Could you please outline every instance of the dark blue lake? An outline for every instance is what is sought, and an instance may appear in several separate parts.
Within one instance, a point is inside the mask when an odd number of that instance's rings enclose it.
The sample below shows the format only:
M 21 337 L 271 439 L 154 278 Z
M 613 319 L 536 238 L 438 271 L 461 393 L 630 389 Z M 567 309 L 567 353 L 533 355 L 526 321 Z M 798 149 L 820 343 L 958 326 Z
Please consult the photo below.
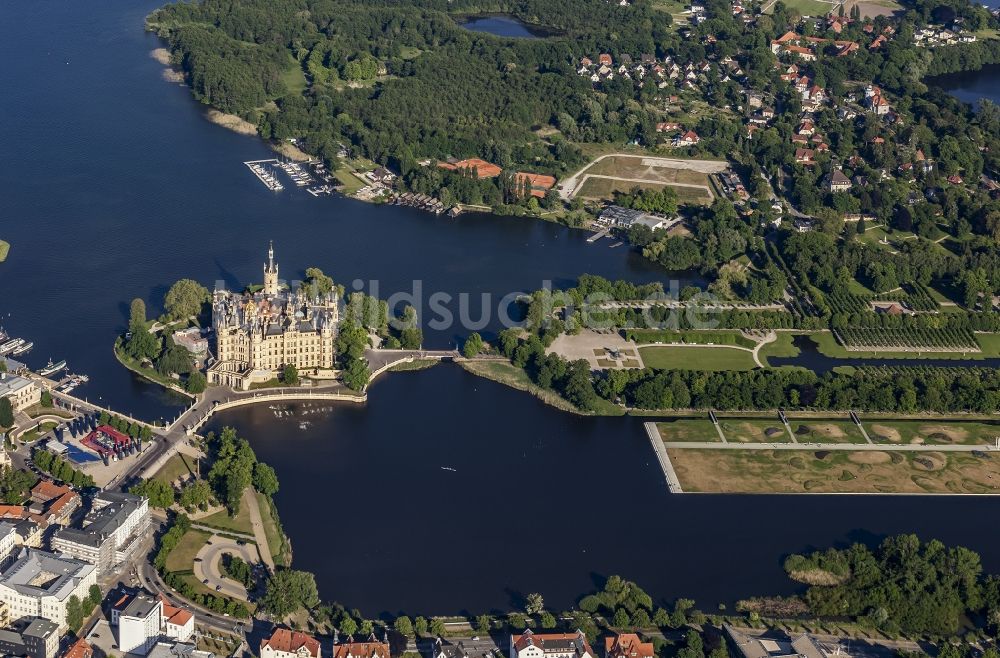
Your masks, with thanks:
M 542 38 L 547 34 L 539 29 L 528 25 L 511 16 L 501 15 L 489 15 L 473 17 L 459 24 L 464 28 L 471 31 L 488 33 L 496 36 L 510 38 Z
M 162 80 L 162 67 L 148 55 L 160 42 L 142 31 L 143 19 L 161 0 L 110 0 L 102 3 L 46 0 L 0 4 L 0 43 L 4 156 L 0 161 L 0 237 L 13 245 L 0 269 L 0 325 L 37 345 L 25 360 L 38 367 L 51 357 L 92 378 L 78 393 L 151 419 L 176 413 L 180 401 L 135 378 L 114 361 L 111 344 L 126 322 L 128 300 L 142 296 L 156 314 L 167 285 L 182 277 L 237 286 L 259 281 L 267 240 L 274 239 L 284 278 L 293 279 L 315 265 L 350 287 L 353 280 L 378 281 L 378 295 L 414 290 L 471 296 L 474 316 L 510 292 L 568 283 L 584 272 L 637 281 L 668 281 L 668 275 L 625 249 L 586 243 L 586 234 L 543 222 L 470 214 L 454 220 L 403 208 L 378 207 L 340 198 L 315 198 L 290 188 L 279 194 L 268 192 L 241 162 L 272 156 L 263 143 L 211 125 L 185 88 Z M 996 501 L 986 498 L 669 496 L 639 419 L 589 419 L 561 413 L 523 394 L 444 366 L 425 372 L 393 375 L 375 383 L 366 406 L 300 409 L 280 419 L 265 407 L 228 412 L 217 421 L 237 426 L 281 476 L 280 511 L 295 548 L 295 567 L 317 572 L 322 595 L 374 615 L 387 610 L 423 614 L 508 608 L 525 592 L 540 591 L 551 608 L 566 608 L 611 572 L 642 583 L 658 599 L 692 596 L 705 608 L 746 595 L 792 591 L 779 566 L 787 552 L 879 538 L 887 534 L 911 531 L 982 551 L 988 569 L 1000 572 Z M 426 329 L 427 346 L 449 347 L 466 332 L 447 327 Z M 494 311 L 484 334 L 499 327 Z

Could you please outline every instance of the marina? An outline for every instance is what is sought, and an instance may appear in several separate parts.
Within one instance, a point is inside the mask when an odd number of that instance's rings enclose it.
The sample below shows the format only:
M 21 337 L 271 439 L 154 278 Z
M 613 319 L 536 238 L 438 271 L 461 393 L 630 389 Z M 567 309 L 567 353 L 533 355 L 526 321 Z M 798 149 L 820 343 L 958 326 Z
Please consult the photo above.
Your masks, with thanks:
M 0 355 L 4 355 L 10 353 L 14 353 L 15 350 L 23 346 L 25 342 L 24 339 L 16 338 L 17 339 L 12 339 L 0 345 Z
M 246 161 L 244 163 L 259 180 L 271 191 L 281 191 L 285 188 L 280 182 L 275 175 L 268 171 L 267 165 L 277 164 L 279 160 L 273 159 L 266 160 Z
M 395 201 L 396 205 L 412 207 L 439 214 L 443 213 L 446 209 L 443 203 L 439 200 L 428 195 L 409 192 L 398 196 Z

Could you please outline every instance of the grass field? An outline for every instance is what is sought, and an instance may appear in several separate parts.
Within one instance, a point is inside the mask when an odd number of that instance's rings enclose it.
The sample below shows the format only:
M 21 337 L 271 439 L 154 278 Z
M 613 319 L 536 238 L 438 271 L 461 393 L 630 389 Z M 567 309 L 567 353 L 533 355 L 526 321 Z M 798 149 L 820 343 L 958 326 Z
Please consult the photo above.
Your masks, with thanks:
M 787 418 L 798 443 L 867 443 L 859 428 L 854 422 L 849 420 L 803 419 Z
M 942 445 L 956 444 L 975 445 L 995 445 L 997 439 L 1000 435 L 1000 424 L 977 422 L 943 422 L 916 420 L 882 420 L 878 421 L 864 421 L 863 423 L 872 440 L 878 443 L 896 443 Z
M 647 190 L 659 190 L 670 185 L 666 183 L 648 183 L 606 178 L 588 178 L 576 192 L 576 196 L 588 199 L 602 199 L 609 200 L 613 199 L 616 193 L 627 193 L 636 188 Z M 682 187 L 674 187 L 678 194 L 678 201 L 683 204 L 708 204 L 712 200 L 704 190 Z
M 794 10 L 804 16 L 820 17 L 824 16 L 837 9 L 839 3 L 823 2 L 816 0 L 786 0 L 785 3 L 789 10 Z M 773 9 L 773 4 L 766 2 L 764 6 L 771 5 L 768 9 L 769 14 Z
M 301 65 L 298 61 L 290 60 L 289 65 L 283 73 L 281 78 L 289 92 L 296 94 L 300 94 L 307 88 L 307 81 Z
M 171 457 L 155 475 L 154 479 L 170 484 L 183 477 L 194 474 L 194 470 L 195 466 L 193 458 L 182 453 L 178 453 Z
M 783 425 L 777 418 L 771 419 L 756 419 L 719 417 L 719 422 L 727 441 L 739 443 L 790 443 L 791 439 Z
M 246 506 L 241 504 L 239 511 L 235 517 L 230 517 L 226 509 L 203 518 L 196 522 L 206 525 L 249 535 L 253 534 L 249 511 Z
M 650 368 L 669 370 L 696 370 L 705 371 L 750 370 L 756 367 L 750 351 L 722 346 L 655 346 L 653 347 L 642 347 L 639 351 L 645 365 Z
M 285 543 L 285 538 L 271 513 L 271 508 L 266 497 L 258 492 L 255 492 L 257 499 L 264 531 L 272 557 L 277 564 L 288 563 L 283 554 L 282 548 Z
M 770 343 L 765 344 L 759 351 L 759 356 L 764 363 L 768 363 L 767 359 L 770 357 L 780 357 L 789 358 L 798 356 L 801 350 L 793 344 L 794 334 L 783 332 L 777 334 L 776 340 Z
M 364 182 L 356 176 L 348 168 L 339 168 L 333 172 L 338 181 L 343 187 L 342 192 L 348 195 L 353 194 L 365 186 Z
M 708 419 L 676 419 L 656 423 L 660 436 L 664 442 L 705 442 L 710 441 L 717 442 L 721 440 L 712 422 Z
M 209 532 L 193 529 L 184 534 L 177 546 L 169 553 L 165 566 L 168 571 L 187 571 L 192 569 L 195 557 L 211 536 Z
M 1000 491 L 1000 459 L 988 454 L 978 456 L 968 453 L 860 451 L 740 450 L 689 449 L 670 447 L 668 453 L 683 489 L 688 492 L 747 493 L 990 493 Z

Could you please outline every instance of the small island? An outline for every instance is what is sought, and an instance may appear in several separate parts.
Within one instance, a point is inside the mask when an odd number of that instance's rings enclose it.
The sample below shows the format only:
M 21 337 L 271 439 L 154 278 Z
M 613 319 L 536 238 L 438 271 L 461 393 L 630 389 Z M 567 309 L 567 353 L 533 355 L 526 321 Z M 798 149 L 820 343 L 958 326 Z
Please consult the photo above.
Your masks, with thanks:
M 5 261 L 9 253 L 10 248 L 10 244 L 4 240 L 0 240 L 0 263 Z

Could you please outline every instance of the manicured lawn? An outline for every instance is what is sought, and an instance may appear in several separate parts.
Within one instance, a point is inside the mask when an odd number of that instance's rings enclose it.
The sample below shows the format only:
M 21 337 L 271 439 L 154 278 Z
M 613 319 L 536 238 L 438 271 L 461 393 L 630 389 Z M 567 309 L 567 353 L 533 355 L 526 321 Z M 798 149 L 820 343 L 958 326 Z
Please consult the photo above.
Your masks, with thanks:
M 343 186 L 342 190 L 344 194 L 353 194 L 366 185 L 349 170 L 345 168 L 341 168 L 334 171 L 334 175 Z
M 711 420 L 705 419 L 676 419 L 668 421 L 658 422 L 656 424 L 661 437 L 664 442 L 701 442 L 710 441 L 717 442 L 721 440 Z
M 225 530 L 229 530 L 249 535 L 253 533 L 249 512 L 244 505 L 240 505 L 239 511 L 235 517 L 230 517 L 226 509 L 199 520 L 195 523 L 200 523 Z
M 970 453 L 798 450 L 736 450 L 694 449 L 670 447 L 668 452 L 683 489 L 693 492 L 753 493 L 988 493 L 996 493 L 1000 487 L 1000 460 L 978 457 Z
M 817 0 L 787 0 L 785 3 L 789 9 L 797 11 L 802 15 L 816 17 L 824 16 L 832 11 L 836 10 L 838 5 L 834 3 L 821 2 Z M 773 10 L 772 6 L 769 11 Z
M 166 565 L 167 571 L 187 571 L 193 569 L 194 558 L 212 535 L 208 532 L 192 529 L 183 536 L 178 544 L 168 555 Z
M 742 371 L 754 369 L 755 365 L 751 353 L 746 350 L 720 346 L 655 346 L 639 348 L 640 354 L 645 365 L 650 368 L 669 370 L 690 370 L 713 371 L 738 370 Z
M 801 350 L 793 344 L 794 334 L 786 332 L 778 333 L 775 341 L 764 345 L 760 350 L 759 355 L 762 361 L 766 364 L 769 357 L 784 357 L 789 358 L 798 356 Z
M 190 456 L 179 453 L 170 458 L 167 462 L 155 475 L 154 479 L 170 484 L 179 478 L 194 474 L 194 459 Z

